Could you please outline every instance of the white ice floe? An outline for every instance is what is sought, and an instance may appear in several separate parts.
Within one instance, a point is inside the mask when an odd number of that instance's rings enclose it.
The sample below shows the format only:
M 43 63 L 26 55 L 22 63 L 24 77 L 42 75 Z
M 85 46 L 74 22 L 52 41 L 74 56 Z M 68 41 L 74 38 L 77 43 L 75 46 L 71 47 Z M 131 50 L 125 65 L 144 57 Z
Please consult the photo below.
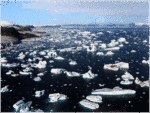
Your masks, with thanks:
M 42 90 L 40 91 L 36 91 L 35 93 L 35 97 L 40 97 L 44 95 L 45 91 L 46 90 Z
M 56 60 L 64 60 L 64 58 L 59 56 L 54 59 Z
M 111 40 L 111 43 L 108 44 L 108 47 L 114 47 L 120 43 L 115 41 L 116 40 Z
M 140 81 L 138 77 L 136 77 L 135 82 L 137 84 L 141 86 L 142 87 L 149 87 L 149 80 L 145 81 L 141 82 L 143 81 Z
M 80 76 L 80 73 L 74 72 L 63 71 L 65 72 L 63 73 L 67 73 L 65 74 L 69 77 L 76 77 Z
M 29 75 L 33 73 L 30 72 L 20 71 L 18 72 L 22 75 Z
M 4 57 L 0 59 L 1 64 L 2 63 L 6 63 L 7 62 L 6 57 Z
M 15 77 L 19 75 L 20 74 L 14 74 L 16 73 L 10 75 L 13 77 Z
M 54 63 L 54 61 L 52 60 L 48 61 L 51 63 Z
M 129 72 L 125 72 L 124 75 L 120 76 L 123 78 L 121 79 L 128 80 L 134 80 L 134 78 Z
M 85 99 L 81 101 L 78 103 L 85 107 L 93 110 L 96 109 L 100 108 L 99 107 L 99 104 L 92 102 L 89 101 Z
M 117 86 L 112 89 L 108 88 L 98 89 L 92 92 L 92 94 L 106 95 L 113 95 L 111 96 L 116 95 L 116 96 L 123 95 L 131 95 L 136 93 L 136 91 L 134 90 L 127 89 L 123 89 L 118 86 Z
M 37 76 L 43 76 L 45 74 L 43 73 L 38 73 Z
M 104 69 L 109 70 L 116 71 L 120 70 L 119 69 L 118 65 L 114 64 L 105 64 L 104 67 Z
M 38 53 L 41 55 L 46 55 L 46 52 L 42 51 Z
M 143 43 L 147 43 L 147 40 L 144 40 Z
M 114 54 L 112 51 L 109 51 L 104 55 L 109 56 L 110 56 Z
M 52 68 L 51 71 L 52 74 L 62 74 L 64 71 L 64 69 L 58 68 Z
M 121 78 L 116 78 L 117 81 L 121 80 L 119 79 Z
M 106 44 L 101 44 L 101 46 L 100 47 L 104 49 L 106 48 Z
M 88 79 L 92 79 L 97 76 L 99 75 L 92 73 L 92 71 L 90 69 L 87 73 L 81 74 L 83 78 Z
M 49 59 L 49 56 L 43 56 L 47 59 Z
M 131 50 L 131 53 L 135 53 L 137 51 L 135 50 Z
M 33 67 L 38 68 L 46 68 L 46 66 L 47 62 L 45 61 L 39 61 L 39 63 L 35 65 L 33 65 Z
M 14 104 L 13 107 L 13 109 L 14 107 L 16 111 L 23 112 L 29 112 L 29 107 L 31 106 L 32 102 L 33 101 L 30 101 L 26 103 L 22 100 L 20 100 Z
M 12 75 L 10 74 L 15 73 L 11 70 L 10 69 L 7 73 L 6 71 L 6 75 Z
M 133 81 L 129 81 L 128 79 L 125 80 L 120 82 L 120 84 L 124 85 L 128 85 L 133 84 Z
M 119 47 L 123 47 L 123 44 L 120 44 Z
M 68 63 L 71 65 L 77 65 L 77 62 L 76 61 L 72 61 Z
M 119 66 L 118 67 L 122 70 L 127 69 L 129 69 L 129 63 L 121 62 L 115 64 Z
M 47 55 L 52 58 L 55 58 L 57 55 L 58 54 L 54 51 L 50 51 L 50 53 L 49 51 Z
M 103 35 L 103 32 L 99 32 L 96 34 L 100 35 Z
M 88 100 L 94 102 L 101 103 L 102 102 L 102 98 L 103 97 L 99 96 L 90 95 L 85 98 Z
M 150 64 L 150 60 L 145 61 L 147 60 L 142 60 L 142 63 L 145 64 Z
M 24 59 L 25 57 L 25 56 L 22 51 L 18 56 L 17 59 Z
M 1 93 L 8 92 L 9 92 L 8 86 L 10 86 L 8 85 L 6 86 L 4 86 L 0 91 Z
M 124 38 L 120 38 L 119 37 L 118 42 L 126 42 L 126 39 Z
M 130 43 L 126 41 L 125 43 L 128 44 Z
M 105 55 L 104 54 L 103 52 L 97 52 L 96 55 L 101 56 Z
M 66 100 L 67 98 L 67 96 L 63 94 L 57 93 L 52 93 L 54 94 L 49 94 L 49 97 L 50 101 L 48 102 L 56 102 L 60 100 Z
M 32 58 L 31 60 L 29 57 L 28 62 L 32 62 Z
M 41 81 L 41 78 L 40 77 L 36 77 L 35 76 L 34 81 Z
M 100 87 L 105 86 L 105 84 L 99 84 Z
M 34 70 L 30 67 L 26 67 L 26 68 L 22 70 L 25 72 L 31 71 Z
M 19 66 L 19 64 L 15 63 L 10 64 L 6 63 L 8 64 L 2 64 L 2 67 L 13 68 Z
M 25 68 L 28 67 L 28 64 L 21 64 L 21 67 Z
M 121 48 L 119 47 L 113 47 L 111 48 L 107 48 L 104 50 L 110 50 L 108 51 L 113 50 L 119 50 Z

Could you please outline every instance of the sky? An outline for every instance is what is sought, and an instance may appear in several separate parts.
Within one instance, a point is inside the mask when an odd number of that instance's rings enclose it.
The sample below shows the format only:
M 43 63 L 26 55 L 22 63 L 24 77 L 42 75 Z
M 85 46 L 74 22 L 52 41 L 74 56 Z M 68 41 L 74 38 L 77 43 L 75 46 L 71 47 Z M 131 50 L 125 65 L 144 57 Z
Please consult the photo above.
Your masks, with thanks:
M 29 1 L 21 0 L 23 1 L 16 0 L 16 2 L 11 0 L 4 0 L 6 1 L 1 1 L 1 21 L 5 21 L 14 22 L 12 23 L 27 25 L 25 24 L 42 25 L 50 24 L 48 25 L 61 24 L 91 24 L 89 23 L 95 24 L 93 23 L 102 24 L 114 23 L 121 24 L 127 24 L 133 22 L 137 24 L 138 23 L 145 23 L 150 22 L 150 18 L 149 11 L 150 6 L 148 1 L 121 1 L 112 1 L 92 0 L 75 0 L 77 1 L 69 0 L 71 1 L 63 0 L 57 0 L 45 1 L 41 0 L 37 1 Z

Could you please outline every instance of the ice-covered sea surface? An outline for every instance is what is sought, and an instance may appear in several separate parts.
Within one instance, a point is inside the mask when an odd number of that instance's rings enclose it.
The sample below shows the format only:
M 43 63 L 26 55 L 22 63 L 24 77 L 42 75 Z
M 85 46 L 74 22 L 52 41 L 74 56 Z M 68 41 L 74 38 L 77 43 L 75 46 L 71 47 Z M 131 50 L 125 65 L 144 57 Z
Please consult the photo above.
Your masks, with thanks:
M 113 111 L 134 112 L 148 112 L 149 108 L 149 87 L 142 87 L 133 80 L 133 84 L 126 85 L 119 82 L 123 81 L 122 76 L 127 72 L 131 74 L 134 78 L 138 77 L 140 81 L 145 81 L 149 79 L 149 68 L 148 64 L 143 64 L 142 61 L 145 60 L 147 61 L 149 56 L 148 49 L 149 49 L 148 44 L 149 41 L 148 36 L 148 29 L 120 29 L 80 28 L 76 29 L 66 28 L 42 28 L 34 30 L 47 32 L 48 35 L 45 37 L 34 39 L 35 38 L 30 39 L 22 40 L 22 42 L 1 52 L 1 56 L 3 60 L 1 62 L 5 65 L 1 65 L 1 86 L 4 87 L 8 85 L 8 89 L 11 91 L 1 93 L 1 112 L 12 112 L 16 110 L 12 107 L 15 103 L 23 98 L 25 103 L 32 100 L 32 106 L 27 110 L 31 111 L 31 109 L 40 109 L 45 112 L 51 112 L 49 111 L 60 112 L 71 112 L 92 111 L 96 112 L 100 111 L 105 112 Z M 97 89 L 109 88 L 112 89 L 117 86 L 123 89 L 134 90 L 137 92 L 133 95 L 113 96 L 102 96 L 102 103 L 92 104 L 95 105 L 100 105 L 95 109 L 87 109 L 86 106 L 82 106 L 78 103 L 83 100 L 94 91 Z M 120 62 L 124 62 L 129 64 L 129 69 L 125 70 L 120 70 L 116 71 L 110 70 L 104 70 L 104 64 L 114 64 Z M 54 103 L 49 102 L 49 95 L 54 93 L 58 93 L 66 95 L 67 98 L 63 101 L 59 101 Z M 35 97 L 35 91 L 45 90 L 44 95 L 38 98 Z M 75 72 L 81 74 L 78 76 L 67 76 L 65 71 L 71 72 Z M 52 74 L 50 70 L 54 68 L 55 69 L 62 69 L 61 73 L 56 74 Z M 41 80 L 39 81 L 34 81 L 34 78 L 39 76 L 39 73 L 42 73 Z M 87 78 L 85 80 L 82 75 L 87 72 L 91 69 L 91 74 L 87 74 Z M 74 65 L 69 65 L 70 61 L 74 61 L 78 64 Z M 121 49 L 114 50 L 108 49 L 107 48 L 118 47 Z M 114 54 L 107 55 L 105 54 L 109 51 L 113 52 Z M 101 52 L 105 55 L 97 55 L 98 52 Z M 14 63 L 18 64 L 14 66 L 11 65 Z M 19 72 L 25 73 L 21 75 Z M 130 52 L 134 50 L 137 52 Z M 106 84 L 104 85 L 98 85 L 100 84 Z M 126 40 L 119 41 L 123 39 Z M 95 74 L 98 76 L 93 76 Z M 5 74 L 8 72 L 9 74 Z M 121 78 L 117 80 L 117 78 Z M 90 108 L 90 104 L 88 107 Z

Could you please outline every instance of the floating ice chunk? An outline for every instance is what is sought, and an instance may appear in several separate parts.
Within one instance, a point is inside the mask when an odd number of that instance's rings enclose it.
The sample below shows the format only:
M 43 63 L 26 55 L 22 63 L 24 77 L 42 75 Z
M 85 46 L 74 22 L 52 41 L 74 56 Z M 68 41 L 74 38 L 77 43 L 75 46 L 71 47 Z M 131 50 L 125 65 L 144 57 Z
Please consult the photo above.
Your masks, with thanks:
M 135 53 L 137 51 L 135 50 L 131 50 L 131 53 Z
M 7 62 L 6 57 L 1 58 L 0 60 L 2 63 L 6 63 Z
M 17 112 L 21 107 L 22 106 L 25 104 L 23 100 L 20 100 L 14 104 L 13 107 L 14 107 Z
M 41 78 L 40 77 L 36 77 L 35 76 L 34 81 L 41 81 Z
M 52 74 L 62 74 L 64 71 L 64 69 L 58 68 L 52 68 L 51 71 Z
M 40 97 L 44 95 L 45 91 L 46 90 L 42 90 L 40 91 L 36 91 L 35 93 L 35 97 Z
M 121 81 L 120 84 L 124 85 L 128 85 L 133 84 L 133 81 L 129 81 L 127 78 L 125 81 Z
M 46 55 L 46 52 L 42 51 L 38 53 L 41 55 Z
M 25 57 L 25 56 L 22 51 L 18 56 L 17 59 L 24 59 Z
M 10 69 L 7 73 L 6 71 L 6 75 L 12 75 L 10 74 L 15 73 L 11 70 Z
M 119 66 L 118 67 L 122 70 L 127 69 L 129 69 L 129 64 L 124 62 L 120 62 L 115 64 Z
M 119 47 L 123 47 L 123 44 L 120 44 Z
M 32 62 L 32 58 L 31 60 L 29 57 L 28 62 Z
M 20 74 L 11 74 L 12 77 L 15 77 L 19 75 Z
M 93 110 L 96 109 L 100 108 L 99 107 L 99 104 L 92 102 L 89 101 L 85 99 L 81 101 L 78 103 L 85 107 Z
M 117 95 L 115 96 L 119 95 L 117 96 L 122 95 L 130 95 L 131 93 L 131 95 L 136 93 L 136 91 L 134 90 L 127 89 L 123 89 L 117 86 L 112 89 L 108 88 L 98 89 L 92 92 L 92 94 L 106 95 Z
M 119 79 L 121 78 L 116 78 L 117 81 L 121 80 Z
M 121 48 L 119 47 L 114 47 L 112 48 L 108 48 L 104 50 L 119 50 Z
M 115 54 L 111 51 L 109 51 L 104 55 L 109 56 Z
M 57 54 L 55 51 L 51 51 L 50 53 L 49 51 L 47 55 L 50 57 L 54 58 L 58 55 Z
M 104 49 L 106 48 L 106 44 L 101 44 L 101 46 L 100 47 Z
M 64 58 L 59 56 L 54 59 L 56 60 L 64 60 Z
M 30 72 L 26 72 L 22 71 L 24 72 L 20 71 L 18 72 L 22 75 L 28 75 L 32 73 Z
M 26 72 L 31 71 L 33 70 L 33 69 L 29 67 L 25 67 L 27 68 L 23 69 L 24 72 L 28 71 Z
M 119 37 L 118 42 L 126 42 L 126 39 L 124 38 L 120 38 Z
M 124 76 L 123 74 L 122 77 L 124 80 L 134 80 L 134 78 L 130 73 L 126 72 L 125 72 Z
M 45 73 L 41 73 L 37 74 L 37 76 L 43 76 L 44 74 Z
M 147 60 L 142 60 L 142 63 L 145 64 L 150 64 L 150 60 L 145 61 Z
M 6 63 L 8 64 L 2 64 L 2 67 L 7 67 L 8 68 L 15 67 L 19 66 L 19 64 L 13 63 L 14 64 L 10 64 Z
M 55 61 L 51 60 L 48 62 L 52 63 Z
M 20 109 L 20 113 L 24 113 L 29 112 L 29 108 L 27 107 L 23 109 Z
M 77 62 L 76 61 L 72 61 L 68 63 L 71 65 L 77 65 Z
M 85 98 L 88 100 L 94 102 L 101 103 L 102 102 L 102 98 L 103 97 L 99 96 L 90 95 Z
M 49 56 L 43 56 L 48 59 L 49 59 Z
M 45 113 L 40 109 L 34 111 L 37 113 Z
M 143 43 L 147 43 L 147 40 L 144 40 Z
M 80 73 L 75 72 L 71 72 L 65 71 L 64 74 L 65 72 L 67 76 L 72 77 L 80 76 Z
M 109 70 L 118 71 L 119 69 L 118 65 L 114 64 L 105 64 L 104 67 L 104 69 Z
M 104 86 L 106 84 L 99 84 L 100 87 Z
M 130 43 L 126 41 L 125 43 L 128 44 Z
M 28 64 L 21 64 L 21 67 L 25 68 L 28 67 Z
M 0 92 L 5 93 L 3 92 L 8 92 L 9 91 L 8 87 L 9 85 L 5 86 L 0 90 Z
M 60 100 L 66 100 L 67 98 L 67 96 L 63 94 L 57 93 L 52 93 L 54 94 L 49 94 L 49 97 L 50 101 L 48 102 L 56 102 Z
M 39 63 L 32 67 L 39 68 L 45 68 L 47 63 L 46 61 L 39 61 Z
M 103 52 L 97 52 L 96 55 L 101 56 L 105 55 L 104 54 Z
M 103 32 L 99 32 L 96 34 L 100 35 L 103 35 Z
M 141 86 L 142 87 L 149 87 L 149 81 L 147 80 L 148 81 L 143 81 L 143 82 L 138 79 L 140 78 L 136 77 L 135 82 L 137 84 Z
M 87 73 L 81 74 L 83 78 L 88 79 L 92 79 L 97 76 L 99 76 L 97 74 L 93 74 L 90 69 Z

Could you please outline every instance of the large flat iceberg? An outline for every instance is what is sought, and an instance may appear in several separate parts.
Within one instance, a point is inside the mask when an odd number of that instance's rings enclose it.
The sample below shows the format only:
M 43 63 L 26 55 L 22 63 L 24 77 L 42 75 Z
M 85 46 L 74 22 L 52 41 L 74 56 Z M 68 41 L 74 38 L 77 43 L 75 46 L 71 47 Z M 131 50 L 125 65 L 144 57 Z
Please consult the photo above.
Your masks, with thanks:
M 93 110 L 96 109 L 100 108 L 99 107 L 99 104 L 92 102 L 89 101 L 85 99 L 81 101 L 78 103 L 85 107 Z
M 136 91 L 134 90 L 127 89 L 123 89 L 117 86 L 112 89 L 108 88 L 98 89 L 92 92 L 92 94 L 107 95 L 105 96 L 110 95 L 118 95 L 116 96 L 123 95 L 131 95 L 136 93 Z
M 60 100 L 66 100 L 67 98 L 67 96 L 63 94 L 57 93 L 52 93 L 54 94 L 49 94 L 49 97 L 50 101 L 48 102 L 56 102 Z

